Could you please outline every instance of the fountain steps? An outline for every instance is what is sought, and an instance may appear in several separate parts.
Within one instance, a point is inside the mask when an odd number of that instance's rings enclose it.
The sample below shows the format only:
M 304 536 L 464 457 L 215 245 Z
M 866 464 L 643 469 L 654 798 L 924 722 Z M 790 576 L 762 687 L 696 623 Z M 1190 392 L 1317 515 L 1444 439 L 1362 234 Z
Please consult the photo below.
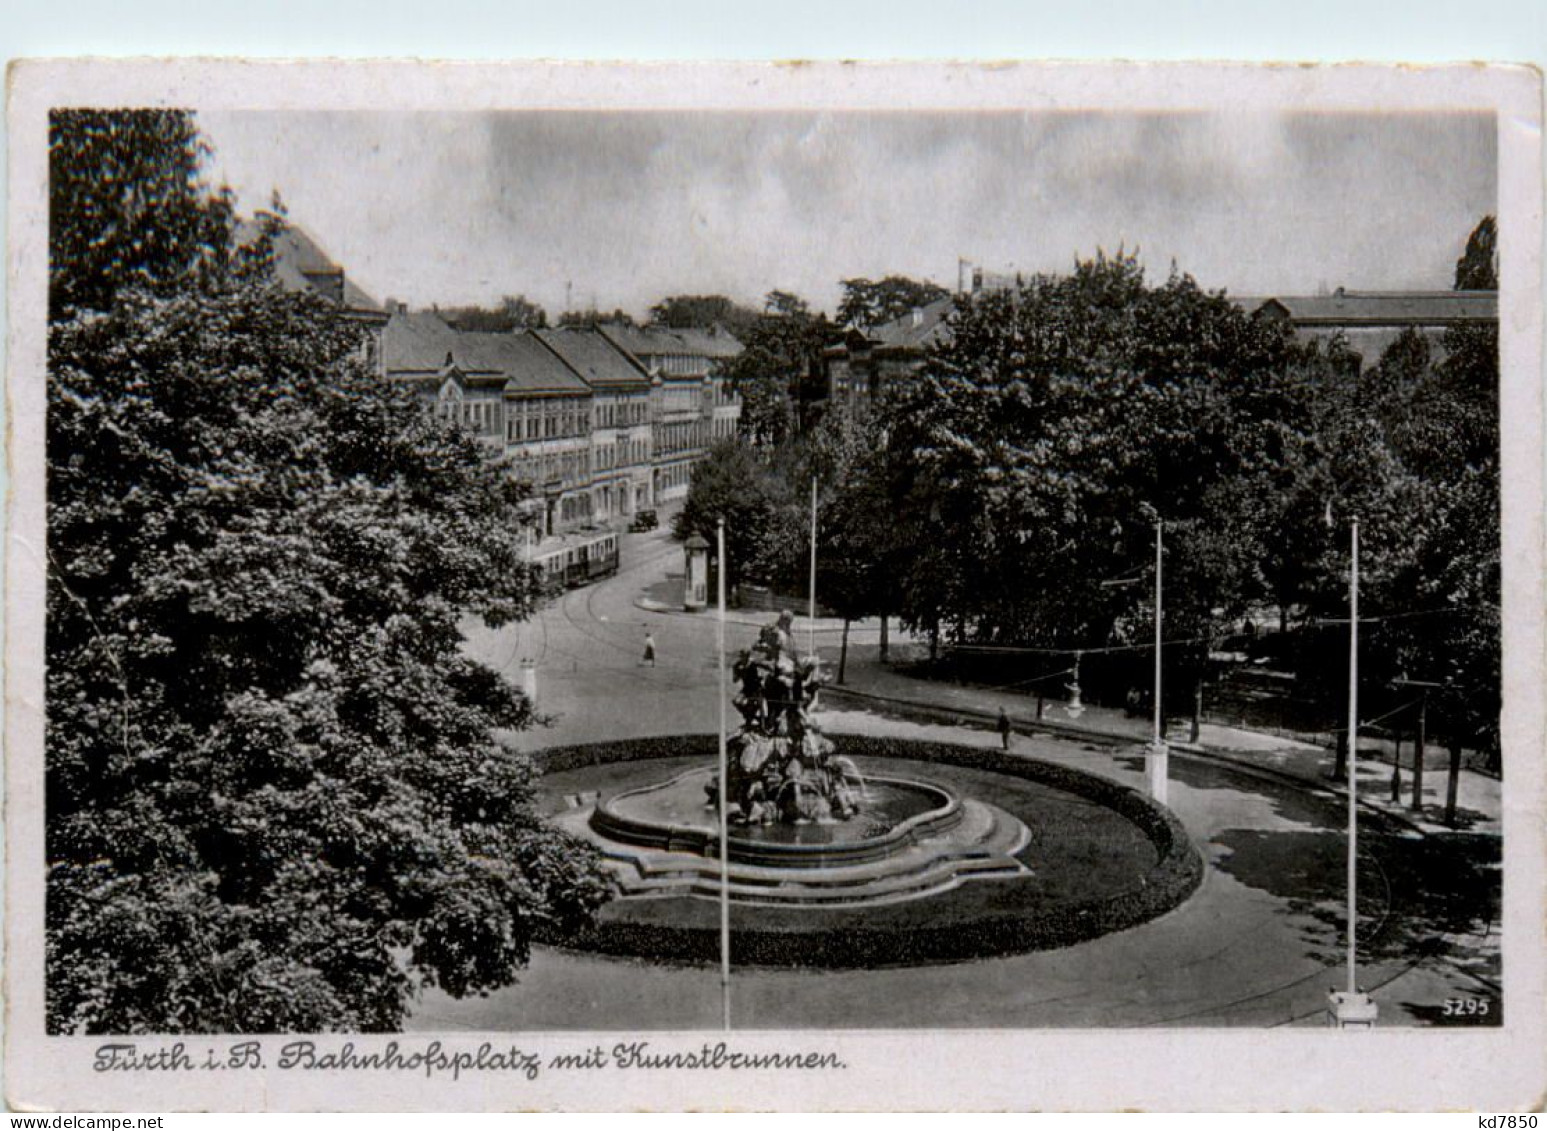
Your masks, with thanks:
M 730 861 L 728 893 L 733 901 L 744 904 L 850 907 L 896 902 L 951 890 L 967 880 L 1025 877 L 1031 872 L 1014 857 L 1031 839 L 1023 823 L 991 805 L 973 801 L 964 804 L 961 818 L 948 837 L 922 839 L 886 859 L 861 864 L 802 867 L 766 867 Z M 613 842 L 593 834 L 626 898 L 720 897 L 720 862 L 716 857 L 676 851 L 663 851 Z
M 769 906 L 790 905 L 850 908 L 900 902 L 949 891 L 972 879 L 1002 879 L 1031 875 L 1023 865 L 955 860 L 941 862 L 924 872 L 889 877 L 863 885 L 837 889 L 787 882 L 775 886 L 747 885 L 733 882 L 726 888 L 733 902 L 743 905 Z M 663 883 L 658 879 L 644 882 L 629 893 L 630 897 L 644 898 L 688 895 L 714 900 L 719 898 L 718 877 L 701 877 L 694 880 Z

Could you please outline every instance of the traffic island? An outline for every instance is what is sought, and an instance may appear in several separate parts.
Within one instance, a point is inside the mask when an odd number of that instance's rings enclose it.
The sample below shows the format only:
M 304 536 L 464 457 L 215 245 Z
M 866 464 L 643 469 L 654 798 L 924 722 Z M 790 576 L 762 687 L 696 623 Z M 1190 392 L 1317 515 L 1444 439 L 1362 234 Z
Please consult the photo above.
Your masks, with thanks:
M 933 964 L 1063 947 L 1139 925 L 1183 903 L 1202 880 L 1203 863 L 1174 814 L 1133 789 L 1068 767 L 980 748 L 845 734 L 834 738 L 840 754 L 853 760 L 867 779 L 910 783 L 938 794 L 925 812 L 834 849 L 825 848 L 779 873 L 766 844 L 738 864 L 732 912 L 731 961 L 741 965 L 842 968 Z M 620 878 L 620 894 L 587 930 L 565 933 L 550 928 L 542 941 L 561 947 L 674 962 L 711 962 L 719 959 L 718 840 L 708 806 L 675 810 L 679 841 L 641 845 L 637 834 L 615 841 L 619 798 L 634 820 L 662 808 L 637 802 L 665 783 L 680 791 L 717 756 L 715 736 L 692 734 L 541 751 L 553 820 L 599 844 Z M 875 847 L 900 830 L 895 850 Z M 943 820 L 954 801 L 961 818 Z M 820 829 L 811 827 L 809 841 L 820 842 Z M 593 824 L 598 801 L 605 816 Z

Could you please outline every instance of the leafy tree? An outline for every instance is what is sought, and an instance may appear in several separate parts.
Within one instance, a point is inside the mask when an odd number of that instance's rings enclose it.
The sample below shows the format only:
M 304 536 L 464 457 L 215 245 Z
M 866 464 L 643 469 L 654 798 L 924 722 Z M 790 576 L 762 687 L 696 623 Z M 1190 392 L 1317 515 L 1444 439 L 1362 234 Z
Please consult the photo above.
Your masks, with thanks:
M 742 306 L 722 295 L 679 295 L 665 298 L 650 308 L 649 316 L 652 323 L 675 329 L 693 328 L 709 329 L 717 325 L 722 326 L 738 337 L 749 330 L 758 318 L 758 312 Z
M 456 996 L 509 985 L 525 962 L 534 930 L 582 924 L 608 893 L 589 848 L 545 824 L 536 810 L 531 760 L 495 735 L 531 725 L 531 705 L 498 675 L 461 654 L 458 620 L 471 615 L 499 624 L 529 613 L 535 591 L 521 554 L 517 487 L 481 454 L 477 442 L 364 370 L 359 332 L 319 297 L 286 293 L 269 279 L 208 271 L 171 233 L 149 240 L 176 253 L 143 266 L 51 324 L 48 355 L 47 1022 L 51 1033 L 397 1029 L 419 987 L 435 984 Z M 169 224 L 230 239 L 227 205 L 182 171 L 195 166 L 201 149 L 188 120 L 144 133 L 129 114 L 127 126 L 86 117 L 55 124 L 53 222 L 73 232 L 116 227 L 88 186 L 70 191 L 101 131 L 179 152 L 140 154 L 134 167 L 179 172 L 134 194 L 166 208 Z M 51 263 L 56 280 L 79 275 L 76 263 Z M 141 230 L 159 232 L 155 214 L 134 213 Z
M 906 620 L 936 632 L 943 623 L 957 640 L 1075 646 L 1106 642 L 1132 610 L 1132 591 L 1102 586 L 1147 561 L 1155 512 L 1173 523 L 1200 520 L 1209 489 L 1232 464 L 1233 405 L 1260 395 L 1255 377 L 1283 358 L 1288 345 L 1279 328 L 1252 322 L 1222 296 L 1203 293 L 1190 278 L 1174 275 L 1160 287 L 1148 287 L 1135 257 L 1120 255 L 1080 263 L 1069 277 L 1035 277 L 1016 293 L 979 294 L 953 317 L 951 342 L 935 351 L 916 381 L 901 384 L 885 408 L 892 451 L 894 512 L 920 554 L 902 581 Z
M 793 293 L 780 291 L 776 289 L 768 293 L 764 299 L 764 314 L 797 319 L 807 319 L 811 315 L 809 304 L 803 299 Z
M 773 291 L 765 298 L 765 311 L 741 338 L 743 351 L 728 364 L 725 371 L 742 398 L 740 433 L 755 445 L 776 448 L 792 438 L 814 420 L 813 406 L 825 396 L 821 352 L 831 328 L 824 316 L 813 316 L 804 300 L 785 292 Z
M 508 332 L 529 329 L 541 329 L 547 327 L 547 315 L 543 308 L 522 295 L 508 296 L 503 297 L 497 307 L 489 308 L 475 306 L 455 307 L 437 311 L 444 320 L 455 328 L 463 331 Z
M 840 281 L 843 296 L 837 311 L 836 320 L 840 325 L 861 328 L 878 325 L 903 317 L 915 308 L 924 306 L 949 296 L 949 290 L 931 282 L 914 280 L 904 276 L 892 275 L 876 281 L 861 277 Z
M 849 629 L 852 621 L 878 615 L 884 617 L 896 612 L 897 598 L 892 582 L 899 558 L 911 557 L 911 548 L 896 544 L 887 490 L 886 447 L 878 418 L 861 407 L 854 411 L 826 415 L 813 433 L 808 457 L 809 473 L 819 482 L 817 591 L 823 604 L 835 611 L 844 621 L 838 676 L 840 684 L 845 677 Z
M 1478 744 L 1497 756 L 1501 661 L 1498 389 L 1499 381 L 1497 326 L 1461 325 L 1444 332 L 1437 357 L 1425 346 L 1403 338 L 1387 350 L 1374 375 L 1382 384 L 1367 397 L 1373 419 L 1393 460 L 1409 481 L 1411 501 L 1400 516 L 1395 541 L 1372 585 L 1371 608 L 1408 614 L 1381 625 L 1376 643 L 1393 672 L 1448 685 L 1435 702 L 1436 722 L 1450 729 L 1454 741 Z
M 50 113 L 49 312 L 56 319 L 75 309 L 105 310 L 119 290 L 133 288 L 162 295 L 221 274 L 232 266 L 232 198 L 226 190 L 210 191 L 203 181 L 203 164 L 209 148 L 200 139 L 191 114 L 176 110 L 134 110 L 60 109 Z
M 563 327 L 594 328 L 599 325 L 613 325 L 632 327 L 636 325 L 635 320 L 621 309 L 616 309 L 609 314 L 592 310 L 563 312 L 559 317 L 557 325 Z
M 1498 290 L 1497 231 L 1495 217 L 1486 214 L 1469 236 L 1463 255 L 1456 263 L 1455 290 Z
M 719 442 L 693 470 L 688 496 L 674 520 L 673 533 L 681 541 L 697 531 L 714 544 L 718 522 L 723 518 L 726 524 L 727 585 L 747 582 L 778 583 L 787 577 L 792 511 L 796 509 L 788 477 L 771 465 L 769 453 L 760 453 L 731 438 Z M 800 545 L 797 529 L 795 544 Z

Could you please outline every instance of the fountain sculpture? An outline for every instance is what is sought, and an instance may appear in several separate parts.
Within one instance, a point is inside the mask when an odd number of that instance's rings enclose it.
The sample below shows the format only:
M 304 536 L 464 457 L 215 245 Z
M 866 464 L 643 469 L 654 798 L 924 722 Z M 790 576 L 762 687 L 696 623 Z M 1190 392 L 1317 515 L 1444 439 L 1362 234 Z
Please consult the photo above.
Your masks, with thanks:
M 740 729 L 727 742 L 728 803 L 735 806 L 734 822 L 742 825 L 847 820 L 861 811 L 865 782 L 851 759 L 835 754 L 832 741 L 822 734 L 814 718 L 817 696 L 824 682 L 820 661 L 814 654 L 798 656 L 793 645 L 792 615 L 785 610 L 774 624 L 763 628 L 755 645 L 741 653 L 732 670 L 739 689 L 733 701 L 743 720 Z M 719 783 L 717 774 L 705 787 L 711 803 L 719 804 Z
M 1092 923 L 1129 925 L 1159 912 L 1197 885 L 1189 840 L 1131 790 L 1078 771 L 984 748 L 873 737 L 847 729 L 828 737 L 814 717 L 825 674 L 816 656 L 798 653 L 787 611 L 736 659 L 731 697 L 742 723 L 724 745 L 723 777 L 709 756 L 720 753 L 719 735 L 699 734 L 628 740 L 560 751 L 549 778 L 565 799 L 553 822 L 598 849 L 618 892 L 597 937 L 600 949 L 627 954 L 703 954 L 705 916 L 696 899 L 738 904 L 738 929 L 758 962 L 812 964 L 1002 953 L 1101 933 Z M 956 888 L 985 883 L 1005 885 L 990 898 L 942 902 L 939 920 L 887 911 L 896 904 L 953 899 Z M 1092 859 L 1122 862 L 1100 871 L 1116 888 L 1069 883 L 1062 869 L 1088 869 Z M 819 914 L 790 916 L 792 908 L 822 909 Z M 776 909 L 781 917 L 760 921 L 761 909 Z M 1124 894 L 1117 920 L 1107 906 Z M 587 781 L 603 785 L 587 797 Z M 722 784 L 726 827 L 720 826 Z

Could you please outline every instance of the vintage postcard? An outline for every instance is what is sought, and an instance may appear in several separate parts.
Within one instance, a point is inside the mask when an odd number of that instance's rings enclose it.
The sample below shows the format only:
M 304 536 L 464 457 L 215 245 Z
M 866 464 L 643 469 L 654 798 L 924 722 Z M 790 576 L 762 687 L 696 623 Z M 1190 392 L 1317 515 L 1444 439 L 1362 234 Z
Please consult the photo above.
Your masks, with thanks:
M 1535 1110 L 1544 1100 L 1543 452 L 1541 75 L 1529 69 L 1131 65 L 487 65 L 37 61 L 10 70 L 9 493 L 6 534 L 6 1099 L 16 1109 Z

